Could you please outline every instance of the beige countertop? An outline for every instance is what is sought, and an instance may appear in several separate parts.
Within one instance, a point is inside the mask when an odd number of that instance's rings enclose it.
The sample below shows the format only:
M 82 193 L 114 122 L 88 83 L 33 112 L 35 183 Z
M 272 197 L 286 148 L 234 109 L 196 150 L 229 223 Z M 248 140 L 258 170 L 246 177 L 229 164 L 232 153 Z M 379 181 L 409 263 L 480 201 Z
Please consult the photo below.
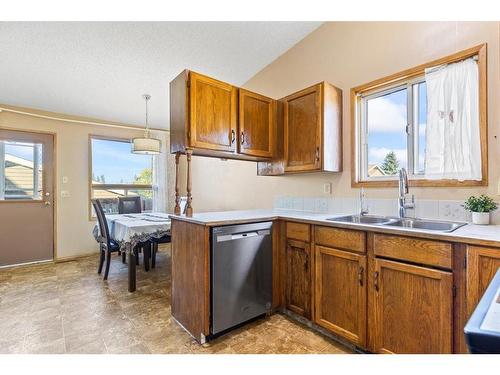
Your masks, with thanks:
M 388 227 L 377 225 L 350 223 L 340 223 L 327 220 L 329 218 L 351 214 L 353 213 L 338 213 L 320 214 L 289 210 L 274 209 L 258 209 L 254 210 L 248 210 L 196 213 L 191 217 L 187 217 L 183 215 L 170 215 L 170 218 L 207 226 L 218 226 L 280 219 L 284 220 L 297 221 L 349 229 L 354 229 L 426 238 L 449 241 L 482 245 L 500 247 L 500 225 L 487 225 L 487 226 L 468 224 L 452 232 L 448 233 L 417 229 Z

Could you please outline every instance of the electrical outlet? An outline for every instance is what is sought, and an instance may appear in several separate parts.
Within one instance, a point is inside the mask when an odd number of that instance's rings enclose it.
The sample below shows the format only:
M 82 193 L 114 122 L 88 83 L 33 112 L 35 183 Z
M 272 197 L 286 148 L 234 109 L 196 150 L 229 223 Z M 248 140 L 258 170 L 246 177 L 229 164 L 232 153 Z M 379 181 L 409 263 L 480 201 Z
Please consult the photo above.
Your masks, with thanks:
M 62 183 L 65 184 L 69 182 L 69 180 L 67 176 L 63 176 L 62 179 Z
M 332 184 L 330 183 L 325 183 L 324 182 L 323 189 L 324 194 L 331 194 L 332 192 Z
M 61 197 L 64 198 L 69 198 L 70 196 L 70 192 L 68 191 L 63 190 L 62 192 L 61 190 Z

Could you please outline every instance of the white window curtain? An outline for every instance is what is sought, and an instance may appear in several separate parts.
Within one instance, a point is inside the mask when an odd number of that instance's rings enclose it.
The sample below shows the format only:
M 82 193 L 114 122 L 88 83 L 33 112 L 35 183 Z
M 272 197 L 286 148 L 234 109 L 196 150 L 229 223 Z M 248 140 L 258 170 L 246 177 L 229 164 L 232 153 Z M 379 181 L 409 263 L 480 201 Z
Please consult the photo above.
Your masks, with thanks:
M 427 113 L 426 136 L 425 165 L 425 179 L 481 180 L 481 151 L 479 121 L 479 79 L 477 62 L 472 57 L 463 61 L 438 67 L 426 69 L 425 75 L 427 90 Z
M 153 156 L 153 187 L 152 185 L 153 193 L 153 211 L 160 212 L 167 212 L 168 205 L 167 198 L 167 161 L 168 155 L 166 137 L 161 133 L 153 135 L 157 138 L 161 139 L 161 153 Z

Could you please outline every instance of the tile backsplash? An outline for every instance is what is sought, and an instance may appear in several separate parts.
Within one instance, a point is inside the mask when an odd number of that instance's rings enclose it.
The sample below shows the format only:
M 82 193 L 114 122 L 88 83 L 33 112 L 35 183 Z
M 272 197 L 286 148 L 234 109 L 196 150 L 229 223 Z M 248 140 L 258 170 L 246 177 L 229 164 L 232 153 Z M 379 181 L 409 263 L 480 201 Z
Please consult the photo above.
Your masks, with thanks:
M 300 197 L 278 196 L 274 198 L 273 207 L 276 209 L 283 209 L 316 213 L 347 214 L 359 213 L 359 198 L 337 197 Z M 471 214 L 462 208 L 463 201 L 445 200 L 422 200 L 416 199 L 416 210 L 408 210 L 408 216 L 413 216 L 421 218 L 432 219 L 455 221 L 471 221 Z M 366 199 L 365 204 L 368 208 L 370 214 L 375 215 L 398 216 L 398 206 L 397 199 Z M 500 209 L 491 214 L 491 222 L 494 224 L 500 224 Z

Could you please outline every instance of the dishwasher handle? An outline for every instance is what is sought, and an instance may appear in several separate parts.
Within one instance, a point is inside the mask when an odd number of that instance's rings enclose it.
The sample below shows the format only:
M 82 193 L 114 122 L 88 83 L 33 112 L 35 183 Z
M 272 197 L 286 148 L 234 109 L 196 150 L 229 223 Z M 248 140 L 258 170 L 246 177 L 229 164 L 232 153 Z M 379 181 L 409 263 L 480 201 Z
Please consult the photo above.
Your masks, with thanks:
M 270 235 L 270 230 L 260 230 L 258 231 L 254 231 L 242 233 L 234 234 L 222 235 L 218 235 L 216 239 L 218 243 L 219 242 L 223 242 L 242 239 L 260 236 Z

